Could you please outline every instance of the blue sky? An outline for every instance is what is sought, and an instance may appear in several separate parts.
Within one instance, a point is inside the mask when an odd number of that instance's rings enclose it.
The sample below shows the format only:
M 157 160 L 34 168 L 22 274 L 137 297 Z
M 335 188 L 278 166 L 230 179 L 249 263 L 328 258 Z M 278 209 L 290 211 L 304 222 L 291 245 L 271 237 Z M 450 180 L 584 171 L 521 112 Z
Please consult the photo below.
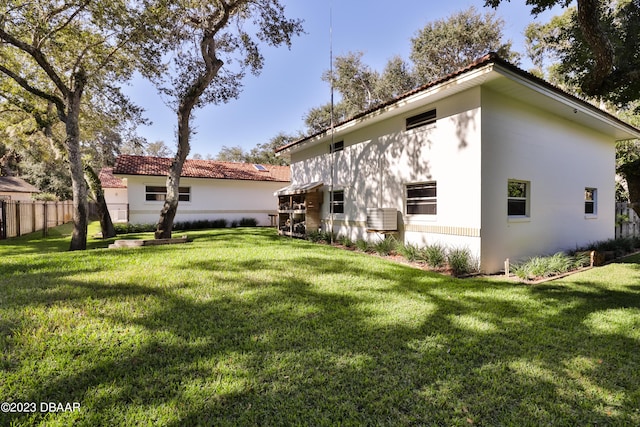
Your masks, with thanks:
M 294 39 L 292 49 L 264 47 L 265 67 L 257 78 L 249 73 L 245 78 L 243 91 L 238 99 L 222 105 L 209 105 L 194 112 L 193 128 L 198 132 L 192 137 L 190 158 L 194 153 L 215 156 L 223 146 L 240 146 L 247 150 L 269 140 L 280 132 L 294 134 L 304 129 L 303 117 L 308 110 L 328 102 L 330 98 L 330 88 L 321 78 L 322 73 L 330 67 L 330 21 L 332 21 L 333 55 L 337 56 L 356 51 L 364 52 L 363 62 L 380 72 L 388 60 L 397 54 L 408 60 L 411 44 L 410 39 L 429 22 L 446 17 L 472 6 L 483 12 L 484 0 L 449 0 L 445 1 L 397 0 L 393 2 L 364 0 L 283 0 L 288 16 L 303 19 L 306 34 Z M 150 142 L 163 141 L 175 152 L 176 117 L 172 110 L 167 107 L 153 86 L 138 78 L 124 90 L 133 101 L 145 109 L 145 116 L 154 123 L 150 126 L 138 127 L 138 133 Z M 524 28 L 535 19 L 523 0 L 515 0 L 501 4 L 496 12 L 506 23 L 503 34 L 514 43 L 514 49 L 524 54 Z M 536 17 L 536 22 L 546 22 L 552 15 L 561 12 L 556 10 Z M 523 61 L 523 69 L 530 65 Z

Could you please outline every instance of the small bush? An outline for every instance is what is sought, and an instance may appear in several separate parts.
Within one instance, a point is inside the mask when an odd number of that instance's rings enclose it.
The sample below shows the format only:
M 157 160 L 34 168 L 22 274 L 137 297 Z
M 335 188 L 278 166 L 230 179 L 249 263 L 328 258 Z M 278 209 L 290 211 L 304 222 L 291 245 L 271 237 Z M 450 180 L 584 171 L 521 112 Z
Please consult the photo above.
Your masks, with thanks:
M 432 244 L 420 249 L 419 258 L 425 261 L 427 265 L 431 268 L 440 268 L 444 266 L 446 262 L 446 251 L 444 247 L 438 244 Z
M 348 236 L 344 235 L 339 235 L 337 238 L 337 242 L 341 245 L 345 247 L 350 248 L 354 245 L 354 243 Z
M 513 265 L 512 270 L 515 275 L 521 279 L 526 280 L 533 280 L 539 278 L 546 278 L 565 273 L 579 268 L 588 263 L 588 259 L 585 259 L 585 256 L 573 257 L 561 252 L 559 252 L 551 256 L 543 257 L 533 257 L 522 263 Z
M 385 256 L 389 255 L 394 252 L 397 246 L 397 242 L 395 238 L 389 237 L 381 240 L 373 245 L 373 249 L 380 255 Z
M 322 233 L 323 232 L 314 230 L 315 231 L 311 231 L 306 234 L 307 240 L 308 240 L 314 243 L 317 243 L 321 241 L 322 239 Z
M 408 243 L 399 245 L 398 250 L 401 255 L 409 261 L 413 262 L 419 258 L 420 254 L 420 250 L 417 245 Z
M 447 261 L 448 265 L 452 272 L 453 276 L 459 276 L 471 273 L 478 270 L 476 264 L 473 260 L 469 249 L 465 248 L 453 248 L 448 251 L 447 256 Z
M 358 239 L 355 243 L 355 247 L 360 251 L 363 252 L 369 252 L 371 249 L 370 245 L 368 241 L 362 239 Z
M 156 224 L 113 224 L 117 234 L 128 234 L 132 233 L 153 232 L 156 228 Z
M 241 218 L 241 220 L 239 222 L 239 226 L 242 227 L 255 227 L 258 225 L 258 221 L 254 218 Z
M 318 230 L 320 231 L 312 231 L 308 233 L 307 234 L 307 240 L 308 240 L 315 243 L 327 243 L 327 244 L 331 243 L 333 237 L 331 233 L 326 231 Z

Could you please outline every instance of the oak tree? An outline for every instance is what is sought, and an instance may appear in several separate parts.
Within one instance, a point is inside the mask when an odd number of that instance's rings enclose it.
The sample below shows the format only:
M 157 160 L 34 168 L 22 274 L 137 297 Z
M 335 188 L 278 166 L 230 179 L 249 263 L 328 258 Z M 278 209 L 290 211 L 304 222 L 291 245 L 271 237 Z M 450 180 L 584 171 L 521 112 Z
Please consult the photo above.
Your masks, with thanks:
M 193 110 L 206 104 L 226 102 L 239 96 L 241 89 L 241 82 L 247 69 L 256 76 L 263 67 L 264 58 L 260 50 L 260 44 L 265 43 L 272 46 L 291 45 L 292 37 L 303 33 L 301 21 L 287 18 L 284 9 L 279 0 L 235 0 L 189 1 L 177 1 L 169 11 L 172 15 L 166 24 L 172 23 L 174 62 L 166 81 L 159 84 L 163 92 L 173 99 L 178 121 L 176 153 L 169 170 L 166 183 L 167 193 L 155 231 L 155 238 L 170 238 L 178 205 L 178 190 L 182 168 L 190 150 L 191 120 Z
M 135 69 L 146 75 L 157 71 L 161 51 L 156 49 L 155 38 L 149 36 L 154 30 L 148 17 L 155 7 L 144 2 L 129 2 L 125 0 L 112 0 L 108 2 L 95 2 L 87 0 L 33 0 L 28 2 L 6 1 L 0 7 L 0 73 L 14 81 L 21 89 L 53 105 L 58 118 L 65 126 L 64 146 L 72 180 L 73 212 L 73 227 L 70 250 L 85 249 L 87 236 L 87 190 L 82 162 L 80 117 L 88 95 L 105 102 L 127 102 L 115 84 L 131 77 Z

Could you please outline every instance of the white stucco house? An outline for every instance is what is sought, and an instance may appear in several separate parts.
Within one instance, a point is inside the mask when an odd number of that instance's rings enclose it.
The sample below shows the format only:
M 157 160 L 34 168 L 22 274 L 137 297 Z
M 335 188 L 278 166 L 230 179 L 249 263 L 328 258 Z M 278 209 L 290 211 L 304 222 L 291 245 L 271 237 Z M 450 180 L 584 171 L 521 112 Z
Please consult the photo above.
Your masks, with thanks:
M 113 167 L 103 167 L 99 173 L 99 177 L 103 190 L 104 195 L 112 222 L 117 223 L 126 223 L 128 220 L 128 195 L 127 186 L 125 181 L 113 175 Z
M 270 226 L 277 208 L 274 201 L 273 192 L 290 182 L 290 171 L 288 166 L 264 165 L 189 159 L 185 162 L 180 182 L 179 206 L 175 222 L 186 221 L 226 219 L 229 223 L 246 218 L 255 218 L 259 226 Z M 128 222 L 141 224 L 157 222 L 166 192 L 166 176 L 173 159 L 145 156 L 119 155 L 113 170 L 113 176 L 122 180 L 126 186 L 128 209 Z
M 439 243 L 454 247 L 468 247 L 479 260 L 482 271 L 500 272 L 506 258 L 516 260 L 535 255 L 547 254 L 614 237 L 615 141 L 640 138 L 640 130 L 512 65 L 493 54 L 488 54 L 467 67 L 326 130 L 277 149 L 280 155 L 291 156 L 292 184 L 279 195 L 299 193 L 320 183 L 323 194 L 320 214 L 322 227 L 355 238 L 381 239 L 379 231 L 395 234 L 400 241 L 421 245 Z

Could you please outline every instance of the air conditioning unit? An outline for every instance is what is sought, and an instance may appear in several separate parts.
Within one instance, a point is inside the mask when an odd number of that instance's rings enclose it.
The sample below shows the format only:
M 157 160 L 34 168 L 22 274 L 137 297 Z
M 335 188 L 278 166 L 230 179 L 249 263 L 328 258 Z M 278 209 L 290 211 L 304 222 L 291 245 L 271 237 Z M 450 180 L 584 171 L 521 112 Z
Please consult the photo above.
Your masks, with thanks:
M 367 208 L 367 228 L 371 230 L 382 231 L 397 231 L 397 210 L 394 208 Z

